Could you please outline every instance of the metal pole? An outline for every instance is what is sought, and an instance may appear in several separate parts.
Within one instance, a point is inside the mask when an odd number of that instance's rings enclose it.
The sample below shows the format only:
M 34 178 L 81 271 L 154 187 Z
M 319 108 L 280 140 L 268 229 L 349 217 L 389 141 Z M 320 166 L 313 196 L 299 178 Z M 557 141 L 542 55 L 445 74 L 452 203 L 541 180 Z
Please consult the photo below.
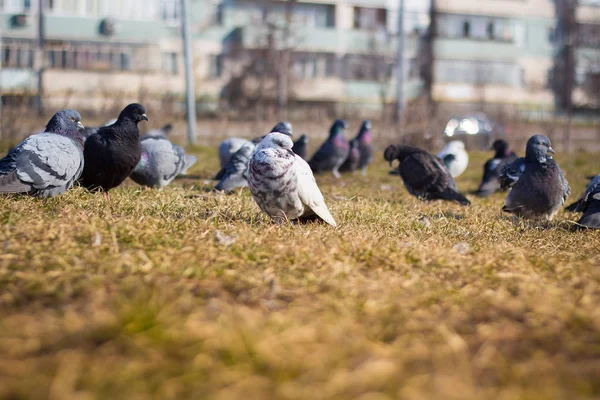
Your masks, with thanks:
M 398 34 L 396 72 L 396 107 L 394 117 L 394 121 L 398 124 L 401 122 L 404 103 L 404 95 L 403 91 L 404 77 L 404 70 L 403 66 L 404 62 L 404 30 L 403 26 L 404 12 L 404 0 L 399 0 L 398 17 L 397 28 Z
M 185 68 L 186 90 L 186 104 L 188 129 L 187 136 L 189 144 L 194 144 L 196 141 L 196 108 L 192 58 L 189 22 L 189 5 L 188 0 L 181 0 L 181 7 L 182 31 L 184 48 Z
M 44 63 L 44 0 L 38 0 L 35 2 L 37 22 L 36 23 L 36 49 L 34 57 L 34 63 L 37 75 L 37 97 L 38 95 L 37 105 L 39 114 L 43 115 L 44 110 L 43 103 L 43 85 Z

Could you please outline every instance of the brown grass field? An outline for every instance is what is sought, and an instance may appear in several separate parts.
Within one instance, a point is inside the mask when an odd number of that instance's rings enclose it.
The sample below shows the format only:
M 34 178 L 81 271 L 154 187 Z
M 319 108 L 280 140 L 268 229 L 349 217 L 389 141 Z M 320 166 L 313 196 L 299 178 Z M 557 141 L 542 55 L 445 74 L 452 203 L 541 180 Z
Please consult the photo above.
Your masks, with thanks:
M 162 191 L 141 188 L 130 182 L 111 193 L 111 201 L 78 188 L 58 198 L 41 200 L 20 196 L 0 196 L 0 399 L 338 399 L 600 399 L 600 231 L 570 231 L 570 225 L 579 216 L 562 211 L 551 224 L 516 221 L 501 212 L 503 193 L 484 200 L 470 197 L 474 204 L 468 208 L 442 202 L 422 203 L 408 195 L 398 177 L 389 176 L 380 151 L 367 176 L 317 177 L 338 229 L 319 223 L 275 226 L 257 207 L 247 189 L 229 196 L 213 193 L 207 179 L 217 171 L 216 149 L 199 147 L 193 149 L 201 161 L 189 172 L 200 179 L 180 179 Z M 599 156 L 580 153 L 570 156 L 556 155 L 573 188 L 572 202 L 585 189 L 585 175 L 600 172 Z M 472 153 L 470 169 L 457 182 L 463 191 L 475 190 L 487 153 Z

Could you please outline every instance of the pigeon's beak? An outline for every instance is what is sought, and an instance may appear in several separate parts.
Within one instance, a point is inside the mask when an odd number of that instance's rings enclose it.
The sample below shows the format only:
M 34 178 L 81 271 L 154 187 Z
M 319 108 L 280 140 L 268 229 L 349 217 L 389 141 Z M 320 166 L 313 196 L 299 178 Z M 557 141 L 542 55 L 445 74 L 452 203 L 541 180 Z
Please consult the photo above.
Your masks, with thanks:
M 142 114 L 141 116 L 142 120 L 144 120 L 149 121 L 149 120 L 146 114 Z
M 555 151 L 555 150 L 551 147 L 548 148 L 548 153 L 553 154 L 557 153 Z
M 77 121 L 77 129 L 80 130 L 84 130 L 85 128 L 83 124 L 82 125 L 81 121 Z

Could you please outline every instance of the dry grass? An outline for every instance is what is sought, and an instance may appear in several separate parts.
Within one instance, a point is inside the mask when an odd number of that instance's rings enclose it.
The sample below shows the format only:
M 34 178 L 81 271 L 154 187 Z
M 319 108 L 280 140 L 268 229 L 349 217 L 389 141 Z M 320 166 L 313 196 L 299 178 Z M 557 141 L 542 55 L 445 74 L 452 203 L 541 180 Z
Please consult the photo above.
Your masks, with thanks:
M 216 151 L 197 147 L 201 162 L 190 172 L 201 176 L 201 180 L 181 180 L 162 191 L 142 189 L 130 183 L 112 192 L 112 200 L 77 189 L 61 197 L 44 201 L 25 197 L 0 197 L 0 398 L 100 399 L 104 398 L 329 399 L 579 399 L 600 397 L 600 232 L 572 232 L 567 228 L 576 215 L 561 213 L 553 223 L 544 225 L 516 222 L 500 212 L 503 196 L 475 200 L 469 209 L 446 203 L 421 203 L 408 196 L 398 178 L 389 175 L 379 153 L 368 177 L 346 176 L 338 182 L 327 175 L 318 179 L 339 229 L 316 223 L 276 226 L 260 213 L 247 190 L 228 196 L 211 193 L 205 180 L 216 171 Z M 598 156 L 582 155 L 558 159 L 566 169 L 576 197 L 583 190 L 585 174 L 600 171 Z M 485 154 L 477 154 L 459 185 L 463 190 L 475 189 Z

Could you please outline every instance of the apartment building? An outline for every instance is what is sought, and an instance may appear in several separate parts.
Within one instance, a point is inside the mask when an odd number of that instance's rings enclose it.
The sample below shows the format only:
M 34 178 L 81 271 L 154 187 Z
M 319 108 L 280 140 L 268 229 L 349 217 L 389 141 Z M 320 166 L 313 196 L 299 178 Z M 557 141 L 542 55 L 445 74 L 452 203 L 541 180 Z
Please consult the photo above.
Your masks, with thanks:
M 317 2 L 248 0 L 190 0 L 197 98 L 204 107 L 215 108 L 234 75 L 270 48 L 279 49 L 282 45 L 281 32 L 286 29 L 285 48 L 289 50 L 289 96 L 300 102 L 358 103 L 377 108 L 382 100 L 393 101 L 394 62 L 397 45 L 397 10 L 385 0 L 334 0 Z M 42 62 L 42 89 L 48 103 L 61 106 L 76 101 L 80 107 L 98 108 L 109 98 L 164 97 L 183 98 L 184 80 L 179 21 L 180 15 L 179 0 L 45 0 L 43 14 L 43 58 L 38 61 L 36 43 L 38 23 L 35 0 L 0 0 L 0 29 L 2 40 L 2 68 L 0 84 L 4 94 L 23 95 L 35 94 L 38 87 L 38 68 Z M 416 69 L 418 34 L 428 27 L 428 7 L 423 7 L 419 18 L 407 17 L 406 63 L 414 68 L 406 70 L 406 91 L 409 98 L 418 96 L 422 91 L 422 82 Z

